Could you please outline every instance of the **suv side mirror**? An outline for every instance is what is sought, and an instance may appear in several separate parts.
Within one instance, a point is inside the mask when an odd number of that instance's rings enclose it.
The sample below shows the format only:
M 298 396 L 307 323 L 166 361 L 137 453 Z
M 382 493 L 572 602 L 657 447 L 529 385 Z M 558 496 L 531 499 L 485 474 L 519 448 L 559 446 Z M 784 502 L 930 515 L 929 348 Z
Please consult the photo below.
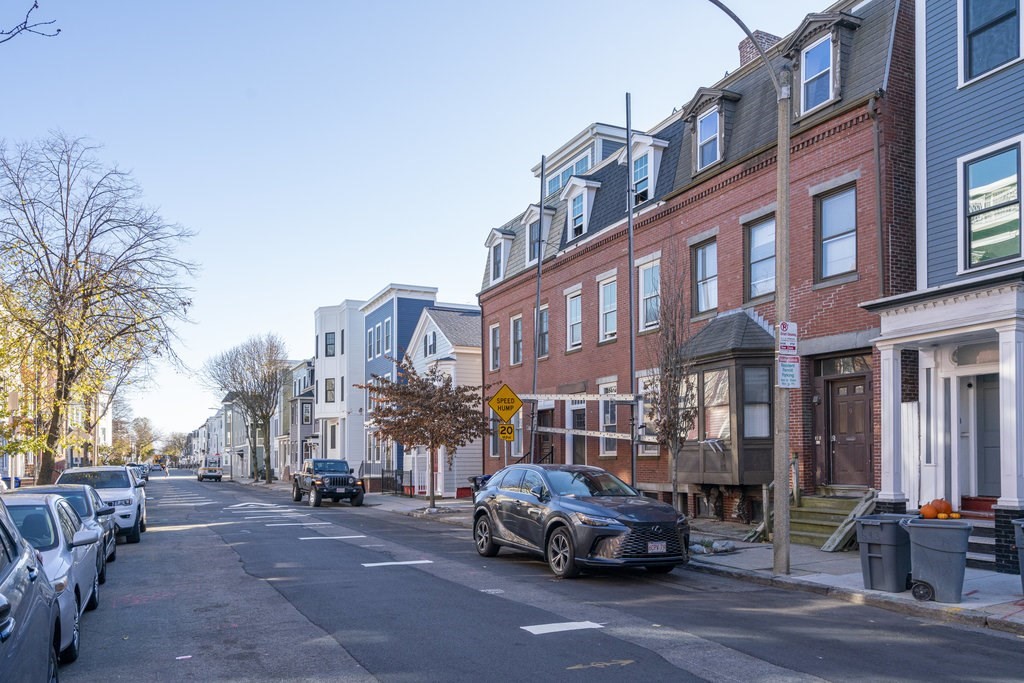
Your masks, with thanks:
M 113 514 L 115 512 L 115 508 L 112 506 L 105 506 L 107 507 L 100 508 L 96 510 L 96 516 L 105 516 Z
M 141 480 L 136 483 L 136 488 L 144 488 L 146 485 L 146 480 Z
M 537 486 L 532 487 L 530 491 L 539 501 L 543 501 L 546 497 L 544 487 L 540 485 L 535 485 Z

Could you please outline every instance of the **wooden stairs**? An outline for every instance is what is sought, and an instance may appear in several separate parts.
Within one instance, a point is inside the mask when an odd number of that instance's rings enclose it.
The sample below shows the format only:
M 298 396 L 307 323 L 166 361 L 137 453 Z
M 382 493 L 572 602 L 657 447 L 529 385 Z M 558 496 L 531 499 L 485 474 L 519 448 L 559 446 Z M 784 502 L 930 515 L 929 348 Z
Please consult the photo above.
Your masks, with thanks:
M 801 495 L 799 506 L 790 504 L 790 541 L 795 544 L 808 545 L 824 549 L 837 551 L 845 549 L 856 542 L 856 530 L 850 518 L 851 514 L 855 512 L 859 516 L 873 512 L 874 506 L 874 496 L 867 496 L 868 490 L 861 488 L 837 487 L 820 487 L 815 495 Z M 844 532 L 833 538 L 840 529 Z

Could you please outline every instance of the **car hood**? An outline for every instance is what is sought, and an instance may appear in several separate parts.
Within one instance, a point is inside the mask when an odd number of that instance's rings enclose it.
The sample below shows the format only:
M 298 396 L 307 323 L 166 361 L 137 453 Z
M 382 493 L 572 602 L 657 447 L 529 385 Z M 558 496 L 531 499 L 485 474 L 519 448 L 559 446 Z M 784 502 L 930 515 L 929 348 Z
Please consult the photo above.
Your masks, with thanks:
M 105 488 L 96 490 L 103 502 L 107 502 L 126 499 L 135 497 L 132 488 Z
M 680 515 L 671 505 L 642 496 L 615 496 L 581 497 L 570 496 L 561 498 L 564 509 L 595 515 L 611 516 L 629 522 L 664 523 L 674 523 Z

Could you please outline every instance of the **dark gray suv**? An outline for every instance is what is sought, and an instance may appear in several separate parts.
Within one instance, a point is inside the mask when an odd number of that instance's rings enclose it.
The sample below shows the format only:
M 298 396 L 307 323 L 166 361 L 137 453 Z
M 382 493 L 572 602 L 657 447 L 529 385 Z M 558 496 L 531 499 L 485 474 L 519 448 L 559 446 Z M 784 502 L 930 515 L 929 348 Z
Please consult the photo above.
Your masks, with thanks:
M 639 566 L 655 573 L 666 573 L 688 561 L 689 521 L 670 505 L 644 496 L 609 472 L 597 467 L 574 465 L 538 465 L 520 464 L 507 467 L 493 475 L 474 496 L 474 541 L 479 555 L 493 557 L 503 545 L 543 556 L 556 577 L 573 577 L 583 568 L 607 568 Z

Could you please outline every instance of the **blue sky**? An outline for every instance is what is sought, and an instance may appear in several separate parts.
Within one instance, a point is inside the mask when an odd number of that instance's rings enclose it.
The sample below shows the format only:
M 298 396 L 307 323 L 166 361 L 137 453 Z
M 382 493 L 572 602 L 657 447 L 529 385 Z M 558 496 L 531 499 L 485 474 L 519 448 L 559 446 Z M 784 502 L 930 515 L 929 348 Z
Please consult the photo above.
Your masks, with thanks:
M 313 309 L 348 299 L 366 299 L 392 281 L 438 287 L 441 302 L 475 303 L 484 267 L 486 233 L 518 214 L 539 195 L 530 168 L 593 121 L 625 125 L 625 92 L 631 92 L 634 128 L 648 129 L 738 65 L 739 28 L 706 0 L 627 2 L 608 0 L 481 2 L 190 0 L 41 0 L 34 19 L 56 19 L 60 37 L 21 36 L 0 46 L 7 86 L 0 133 L 9 144 L 59 130 L 100 143 L 102 160 L 130 171 L 165 219 L 198 232 L 182 253 L 202 266 L 194 286 L 193 324 L 181 327 L 181 355 L 192 367 L 257 333 L 275 332 L 284 338 L 294 359 L 313 354 Z M 204 421 L 220 398 L 202 387 L 194 376 L 161 368 L 150 385 L 131 394 L 135 415 L 148 417 L 164 431 L 190 431 Z M 728 5 L 753 29 L 785 36 L 809 13 L 826 9 L 828 2 L 731 0 Z M 0 22 L 5 28 L 19 19 L 32 0 L 5 0 L 0 7 Z

